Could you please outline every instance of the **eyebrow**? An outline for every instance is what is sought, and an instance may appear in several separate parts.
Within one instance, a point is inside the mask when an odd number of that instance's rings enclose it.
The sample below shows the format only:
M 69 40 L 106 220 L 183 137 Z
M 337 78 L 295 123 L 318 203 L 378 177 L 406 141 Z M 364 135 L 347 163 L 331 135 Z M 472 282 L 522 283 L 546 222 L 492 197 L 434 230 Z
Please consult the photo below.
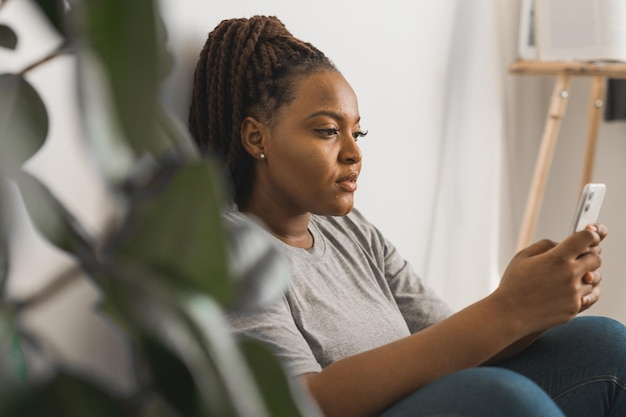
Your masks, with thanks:
M 322 110 L 314 113 L 308 116 L 305 120 L 309 120 L 319 116 L 328 116 L 332 118 L 336 119 L 340 121 L 345 121 L 345 117 L 338 113 L 331 111 L 326 110 Z M 362 117 L 358 116 L 356 123 L 360 122 L 361 118 Z

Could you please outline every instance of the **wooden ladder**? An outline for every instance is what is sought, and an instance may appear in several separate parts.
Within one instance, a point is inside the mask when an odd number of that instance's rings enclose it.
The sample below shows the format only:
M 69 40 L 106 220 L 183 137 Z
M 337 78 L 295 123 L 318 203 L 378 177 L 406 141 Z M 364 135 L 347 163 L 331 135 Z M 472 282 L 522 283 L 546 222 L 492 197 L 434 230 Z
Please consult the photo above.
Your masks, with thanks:
M 520 60 L 513 63 L 508 70 L 513 74 L 530 75 L 551 75 L 556 77 L 540 146 L 537 157 L 518 238 L 517 249 L 521 249 L 529 245 L 533 239 L 555 149 L 562 120 L 566 111 L 569 94 L 570 83 L 573 76 L 587 76 L 592 77 L 591 89 L 588 108 L 588 125 L 587 136 L 580 189 L 587 183 L 591 181 L 595 156 L 598 129 L 602 116 L 606 91 L 606 83 L 608 78 L 626 78 L 626 63 L 549 62 L 545 61 L 526 61 Z

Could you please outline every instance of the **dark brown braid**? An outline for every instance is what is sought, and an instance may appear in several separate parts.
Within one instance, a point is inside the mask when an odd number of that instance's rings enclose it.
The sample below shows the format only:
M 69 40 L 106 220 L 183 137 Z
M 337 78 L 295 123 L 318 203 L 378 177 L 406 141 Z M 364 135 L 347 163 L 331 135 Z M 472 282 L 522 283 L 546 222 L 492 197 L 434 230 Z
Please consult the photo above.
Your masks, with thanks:
M 244 204 L 249 197 L 254 179 L 253 160 L 241 144 L 240 130 L 243 119 L 248 116 L 252 116 L 266 123 L 273 123 L 272 117 L 278 109 L 293 100 L 292 81 L 296 75 L 309 74 L 323 70 L 337 70 L 331 61 L 320 51 L 310 44 L 295 38 L 276 17 L 255 16 L 249 19 L 236 19 L 224 20 L 211 32 L 200 54 L 195 71 L 193 93 L 189 118 L 190 130 L 203 153 L 213 152 L 223 159 L 227 166 L 233 183 L 235 204 Z

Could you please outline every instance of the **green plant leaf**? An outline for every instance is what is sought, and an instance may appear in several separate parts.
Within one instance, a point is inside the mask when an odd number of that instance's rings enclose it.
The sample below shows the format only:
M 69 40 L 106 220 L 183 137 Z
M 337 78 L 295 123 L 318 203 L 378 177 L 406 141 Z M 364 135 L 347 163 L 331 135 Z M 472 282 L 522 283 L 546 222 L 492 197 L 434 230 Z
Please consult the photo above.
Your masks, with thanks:
M 65 36 L 64 18 L 65 12 L 65 6 L 63 0 L 36 0 L 36 2 L 47 17 L 50 22 L 61 35 Z
M 8 224 L 9 219 L 8 214 L 9 211 L 7 205 L 8 198 L 5 180 L 2 178 L 0 170 L 0 299 L 6 299 L 5 288 L 9 272 L 9 263 L 8 240 L 9 233 Z
M 130 407 L 125 407 L 121 401 L 86 379 L 77 377 L 66 372 L 59 372 L 52 379 L 25 389 L 9 392 L 0 402 L 0 415 L 16 417 L 45 417 L 52 416 L 75 417 L 131 417 Z
M 189 321 L 190 327 L 197 332 L 197 336 L 203 343 L 214 368 L 217 376 L 223 386 L 225 399 L 234 406 L 237 416 L 269 416 L 268 410 L 265 406 L 258 388 L 241 352 L 236 343 L 226 319 L 219 306 L 212 299 L 201 294 L 190 294 L 184 302 L 183 307 Z M 199 384 L 200 393 L 209 386 L 205 380 Z M 266 383 L 274 383 L 267 379 Z M 284 395 L 290 395 L 286 391 Z
M 7 237 L 5 233 L 4 235 L 0 235 L 0 287 L 3 291 L 0 291 L 0 296 L 5 297 L 5 288 L 9 272 L 9 265 L 8 246 Z M 0 231 L 1 234 L 5 231 Z
M 94 239 L 82 226 L 77 220 L 56 198 L 45 185 L 29 173 L 22 171 L 15 175 L 16 182 L 20 189 L 21 194 L 30 217 L 41 234 L 54 245 L 63 250 L 78 257 L 85 262 L 90 263 L 93 258 Z
M 158 66 L 159 70 L 159 79 L 164 79 L 172 70 L 174 66 L 174 57 L 173 55 L 167 46 L 167 29 L 161 16 L 158 12 L 156 18 L 155 30 L 157 50 L 157 57 L 159 64 Z
M 172 148 L 175 152 L 183 161 L 200 159 L 200 154 L 195 143 L 186 127 L 176 118 L 167 112 L 163 107 L 159 106 L 157 119 L 158 121 L 158 132 L 165 137 L 164 141 L 168 141 L 172 144 Z
M 188 293 L 167 279 L 158 271 L 141 264 L 117 261 L 111 264 L 102 282 L 106 282 L 107 311 L 136 341 L 142 358 L 146 359 L 139 380 L 145 385 L 157 388 L 157 393 L 172 406 L 180 406 L 179 389 L 163 379 L 184 375 L 183 382 L 185 386 L 194 385 L 194 390 L 186 395 L 192 395 L 194 414 L 198 416 L 243 417 L 253 414 L 236 412 L 242 401 L 253 402 L 256 387 L 252 386 L 252 399 L 247 398 L 252 380 L 250 375 L 238 385 L 240 395 L 234 399 L 226 380 L 232 381 L 233 375 L 240 375 L 240 368 L 245 369 L 245 361 L 240 357 L 229 371 L 229 378 L 224 378 L 219 367 L 231 363 L 229 359 L 238 353 L 228 329 L 222 322 L 213 323 L 222 314 L 215 302 L 206 296 L 206 305 L 212 307 L 208 319 L 200 323 L 188 312 Z M 207 345 L 204 337 L 206 326 L 221 337 L 219 342 L 226 346 L 229 342 L 235 348 L 226 350 L 227 357 L 213 355 Z M 173 361 L 168 365 L 177 371 L 167 376 L 164 369 L 155 372 L 154 368 L 162 365 L 158 361 L 166 357 Z M 256 401 L 257 411 L 254 416 L 265 416 L 262 402 Z M 190 403 L 182 410 L 189 412 Z M 191 385 L 187 378 L 190 374 L 193 381 Z M 183 363 L 187 371 L 180 369 Z
M 162 72 L 157 43 L 156 25 L 157 17 L 155 5 L 152 0 L 109 0 L 105 1 L 89 0 L 80 4 L 82 13 L 78 13 L 79 33 L 85 37 L 86 42 L 79 44 L 88 47 L 78 50 L 79 55 L 88 55 L 93 51 L 101 64 L 104 76 L 110 89 L 113 112 L 125 137 L 138 156 L 148 152 L 157 157 L 169 149 L 169 143 L 164 143 L 156 131 L 159 80 Z M 83 85 L 83 94 L 90 94 L 89 85 Z
M 226 212 L 223 216 L 227 232 L 230 271 L 236 286 L 236 293 L 227 308 L 238 309 L 256 309 L 280 297 L 286 289 L 291 275 L 289 264 L 271 242 L 266 231 L 262 230 L 261 226 L 235 210 Z
M 48 117 L 45 105 L 36 91 L 22 76 L 11 74 L 0 74 L 0 168 L 6 176 L 10 176 L 19 170 L 24 162 L 37 152 L 44 143 L 48 133 Z
M 205 293 L 222 302 L 226 302 L 231 299 L 234 293 L 234 287 L 229 275 L 223 225 L 221 219 L 221 191 L 218 179 L 220 174 L 209 160 L 198 160 L 177 170 L 171 179 L 166 177 L 154 180 L 151 185 L 138 188 L 136 192 L 130 191 L 133 207 L 120 241 L 111 242 L 111 257 L 123 260 L 131 259 L 157 270 L 177 281 L 177 285 Z
M 1 306 L 0 313 L 0 393 L 13 389 L 17 389 L 23 387 L 26 380 L 26 367 L 19 340 L 14 324 L 14 316 L 12 311 L 6 306 Z
M 16 48 L 18 40 L 16 33 L 8 26 L 0 23 L 0 46 L 13 50 Z
M 196 414 L 198 393 L 191 373 L 182 360 L 173 352 L 152 336 L 149 335 L 142 337 L 142 351 L 147 362 L 150 366 L 152 384 L 156 392 L 161 393 L 164 400 L 184 416 L 191 416 Z
M 298 416 L 317 417 L 322 417 L 320 410 L 302 388 L 289 382 L 283 369 L 275 357 L 267 347 L 257 342 L 246 340 L 238 344 L 245 357 L 248 365 L 253 373 L 257 385 L 260 389 L 266 404 L 272 417 L 294 417 Z
M 12 372 L 14 376 L 15 386 L 24 386 L 27 382 L 28 376 L 26 367 L 26 363 L 18 335 L 14 332 L 10 347 L 10 356 L 11 360 Z

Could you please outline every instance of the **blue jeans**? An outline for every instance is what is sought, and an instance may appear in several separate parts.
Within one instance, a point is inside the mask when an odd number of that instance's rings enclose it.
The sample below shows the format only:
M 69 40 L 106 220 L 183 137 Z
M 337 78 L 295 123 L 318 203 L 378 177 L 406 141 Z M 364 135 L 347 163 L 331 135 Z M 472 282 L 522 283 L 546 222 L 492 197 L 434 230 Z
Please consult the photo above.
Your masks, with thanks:
M 626 327 L 616 321 L 607 318 L 586 316 L 576 318 L 567 324 L 549 330 L 524 351 L 512 358 L 489 367 L 480 367 L 459 371 L 441 378 L 411 394 L 388 409 L 379 417 L 578 417 L 626 417 Z

